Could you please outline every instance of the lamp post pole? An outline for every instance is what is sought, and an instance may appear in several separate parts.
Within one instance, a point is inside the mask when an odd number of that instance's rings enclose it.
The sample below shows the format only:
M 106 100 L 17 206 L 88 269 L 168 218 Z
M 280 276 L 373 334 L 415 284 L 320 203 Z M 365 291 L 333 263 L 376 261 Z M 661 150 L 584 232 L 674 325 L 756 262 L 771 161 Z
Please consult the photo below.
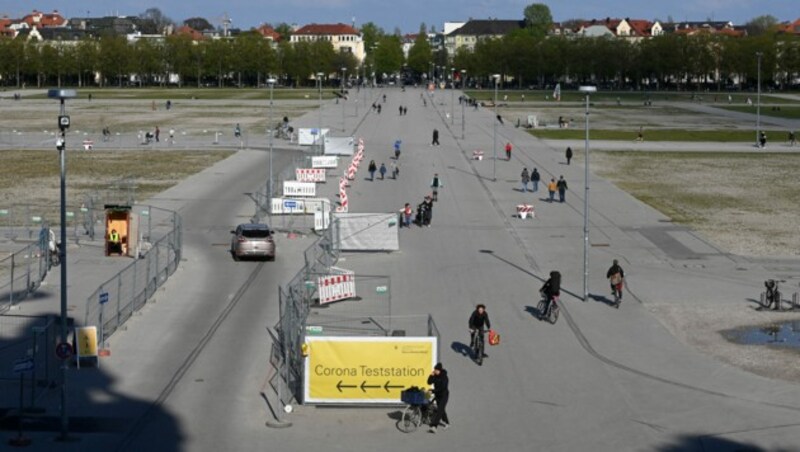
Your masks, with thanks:
M 48 97 L 60 99 L 60 111 L 58 120 L 60 132 L 60 136 L 57 140 L 57 149 L 59 153 L 60 169 L 60 242 L 59 254 L 60 266 L 60 344 L 67 344 L 67 271 L 66 246 L 67 242 L 66 235 L 67 230 L 66 223 L 66 166 L 65 162 L 66 132 L 70 125 L 70 118 L 66 114 L 65 99 L 78 96 L 75 90 L 52 89 L 48 91 Z M 67 405 L 67 373 L 69 365 L 69 360 L 62 357 L 61 372 L 60 435 L 59 440 L 67 441 L 69 427 Z
M 496 172 L 497 150 L 497 93 L 500 76 L 499 74 L 494 74 L 493 76 L 495 84 L 494 95 L 494 109 L 493 130 L 493 181 L 497 182 L 496 181 Z
M 584 247 L 583 252 L 584 256 L 583 293 L 583 302 L 588 301 L 589 253 L 589 161 L 589 113 L 590 93 L 596 92 L 596 87 L 592 86 L 580 86 L 579 91 L 585 93 L 586 97 L 585 104 L 585 141 L 584 160 L 585 172 L 584 176 L 585 180 L 584 207 Z
M 465 138 L 465 98 L 463 98 L 461 103 L 462 109 L 462 122 L 461 133 L 462 131 L 461 137 L 463 141 Z M 462 95 L 465 88 L 465 84 L 466 70 L 462 69 L 461 71 L 462 77 L 461 76 L 462 82 Z
M 345 89 L 346 67 L 342 67 L 342 79 L 340 83 L 340 89 L 342 97 L 341 102 L 342 100 L 342 129 L 343 133 L 346 130 L 345 125 L 345 99 L 344 95 Z
M 266 201 L 270 207 L 270 215 L 271 213 L 271 203 L 270 198 L 274 195 L 273 186 L 273 141 L 274 129 L 272 129 L 273 119 L 273 91 L 276 80 L 270 77 L 267 81 L 269 85 L 270 91 L 269 116 L 268 127 L 270 131 L 269 138 L 269 176 L 267 197 Z
M 450 85 L 451 93 L 451 125 L 454 125 L 454 101 L 455 81 L 454 76 L 455 72 L 455 68 L 451 68 L 450 70 L 450 74 L 451 86 Z
M 761 52 L 756 52 L 757 60 L 757 104 L 756 127 L 756 147 L 760 147 L 760 142 L 759 138 L 760 132 L 760 109 L 761 87 L 761 64 L 763 53 Z
M 322 76 L 325 75 L 321 72 L 316 73 L 319 84 L 318 92 L 319 100 L 318 124 L 317 139 L 317 151 L 319 154 L 323 154 L 324 144 L 324 140 L 322 136 L 322 90 L 321 92 L 322 84 Z

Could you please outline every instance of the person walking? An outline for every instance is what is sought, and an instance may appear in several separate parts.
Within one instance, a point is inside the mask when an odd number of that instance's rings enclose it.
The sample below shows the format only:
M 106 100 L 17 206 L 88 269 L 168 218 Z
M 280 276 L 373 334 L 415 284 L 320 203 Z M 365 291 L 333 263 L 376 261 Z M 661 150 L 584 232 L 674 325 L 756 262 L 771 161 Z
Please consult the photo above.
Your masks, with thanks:
M 159 142 L 160 130 L 158 126 L 156 126 L 155 129 L 155 138 L 156 142 Z
M 565 194 L 568 187 L 567 188 L 567 183 L 562 175 L 559 179 L 556 185 L 557 185 L 557 189 L 559 194 L 559 199 L 562 204 L 565 200 Z
M 527 168 L 523 168 L 521 175 L 521 179 L 522 189 L 523 193 L 528 191 L 528 184 L 530 181 L 530 176 L 528 172 Z
M 512 148 L 513 148 L 512 144 L 509 142 L 506 143 L 505 148 L 506 157 L 507 161 L 510 161 L 511 157 Z
M 435 173 L 431 182 L 430 186 L 432 189 L 432 201 L 438 201 L 438 192 L 439 188 L 444 188 L 443 180 L 439 177 L 438 173 Z
M 240 138 L 241 136 L 241 130 L 240 125 L 241 124 L 237 123 L 234 129 L 234 134 L 236 138 Z
M 551 178 L 551 180 L 548 184 L 547 187 L 549 195 L 549 197 L 548 201 L 552 203 L 554 201 L 555 193 L 557 189 L 557 184 L 554 178 Z
M 382 163 L 379 169 L 380 176 L 381 180 L 384 180 L 387 169 L 384 163 Z
M 398 178 L 399 174 L 399 168 L 398 164 L 394 161 L 390 162 L 391 169 L 392 179 L 396 180 Z
M 764 131 L 761 131 L 759 135 L 759 141 L 761 149 L 766 147 L 767 138 L 766 135 Z
M 796 138 L 795 133 L 794 131 L 790 131 L 788 134 L 788 138 L 789 146 L 793 147 L 794 146 L 795 146 L 797 141 Z
M 169 144 L 172 145 L 174 144 L 174 135 L 175 131 L 172 127 L 169 131 Z
M 537 168 L 534 168 L 531 174 L 531 180 L 532 184 L 533 192 L 537 192 L 538 190 L 538 186 L 540 179 L 540 173 L 539 173 Z
M 403 219 L 403 225 L 406 227 L 410 227 L 411 222 L 412 218 L 412 209 L 410 205 L 410 203 L 405 203 L 405 205 L 402 211 Z
M 395 160 L 399 160 L 399 158 L 401 153 L 401 149 L 402 141 L 398 138 L 394 143 L 394 150 Z
M 431 227 L 432 218 L 433 200 L 431 196 L 426 196 L 424 202 L 423 201 L 424 207 L 423 224 L 428 227 Z
M 566 155 L 567 165 L 570 165 L 571 158 L 573 157 L 573 152 L 571 148 L 571 147 L 568 146 L 566 150 Z
M 432 146 L 438 146 L 440 145 L 439 140 L 439 133 L 438 129 L 434 129 L 432 135 Z
M 440 424 L 445 431 L 451 425 L 446 411 L 446 407 L 449 399 L 449 379 L 447 371 L 443 367 L 442 363 L 438 362 L 427 380 L 428 385 L 433 385 L 433 393 L 436 401 L 437 409 L 431 421 L 429 432 L 435 434 Z
M 377 168 L 376 164 L 374 160 L 371 160 L 368 166 L 368 170 L 370 174 L 370 180 L 374 182 L 374 175 L 377 170 Z

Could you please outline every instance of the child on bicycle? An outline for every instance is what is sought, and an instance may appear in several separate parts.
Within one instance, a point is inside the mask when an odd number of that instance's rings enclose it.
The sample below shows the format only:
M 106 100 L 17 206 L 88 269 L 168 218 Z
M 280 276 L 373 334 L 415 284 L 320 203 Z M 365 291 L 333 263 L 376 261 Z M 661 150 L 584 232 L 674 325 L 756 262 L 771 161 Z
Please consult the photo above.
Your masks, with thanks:
M 609 279 L 612 295 L 617 295 L 621 300 L 622 296 L 622 286 L 624 279 L 624 271 L 620 265 L 618 264 L 618 260 L 614 258 L 612 266 L 608 269 L 607 274 L 607 278 Z
M 469 327 L 471 334 L 471 347 L 474 348 L 477 334 L 482 334 L 481 332 L 490 328 L 491 328 L 489 317 L 484 304 L 478 304 L 469 319 Z

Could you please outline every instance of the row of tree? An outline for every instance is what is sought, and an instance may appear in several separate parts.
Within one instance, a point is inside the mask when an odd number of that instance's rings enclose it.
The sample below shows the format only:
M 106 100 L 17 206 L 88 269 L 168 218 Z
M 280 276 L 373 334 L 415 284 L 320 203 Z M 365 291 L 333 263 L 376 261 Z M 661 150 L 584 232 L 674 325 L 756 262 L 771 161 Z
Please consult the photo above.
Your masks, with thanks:
M 0 39 L 0 80 L 5 86 L 100 85 L 122 86 L 132 84 L 147 86 L 169 84 L 169 74 L 176 74 L 180 84 L 192 86 L 260 86 L 269 75 L 278 76 L 282 83 L 298 86 L 314 84 L 313 75 L 319 72 L 337 79 L 343 67 L 351 77 L 359 75 L 367 79 L 402 76 L 421 81 L 436 67 L 464 69 L 472 81 L 484 81 L 497 72 L 518 87 L 545 86 L 560 82 L 594 82 L 617 88 L 660 87 L 677 87 L 681 88 L 741 86 L 756 80 L 760 59 L 762 80 L 777 87 L 794 85 L 800 76 L 800 36 L 773 33 L 739 38 L 707 34 L 692 35 L 668 34 L 636 42 L 624 39 L 554 37 L 524 30 L 497 39 L 479 41 L 473 51 L 460 50 L 450 58 L 443 49 L 434 49 L 427 40 L 424 24 L 406 59 L 403 54 L 401 37 L 395 34 L 384 34 L 380 29 L 366 41 L 368 56 L 361 66 L 352 54 L 335 52 L 329 41 L 291 43 L 283 41 L 274 47 L 257 32 L 245 32 L 233 38 L 193 42 L 187 35 L 172 35 L 159 42 L 142 39 L 130 45 L 123 37 L 109 36 L 72 43 L 27 41 L 6 38 Z M 449 70 L 435 71 L 434 76 L 450 78 Z

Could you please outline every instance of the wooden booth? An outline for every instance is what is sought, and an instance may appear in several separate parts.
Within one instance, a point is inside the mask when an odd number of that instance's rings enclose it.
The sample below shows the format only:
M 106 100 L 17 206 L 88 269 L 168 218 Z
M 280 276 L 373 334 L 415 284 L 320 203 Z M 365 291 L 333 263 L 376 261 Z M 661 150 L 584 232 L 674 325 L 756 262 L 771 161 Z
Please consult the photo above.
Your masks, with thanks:
M 105 256 L 126 256 L 133 257 L 137 247 L 138 227 L 138 223 L 130 206 L 120 205 L 105 205 Z

